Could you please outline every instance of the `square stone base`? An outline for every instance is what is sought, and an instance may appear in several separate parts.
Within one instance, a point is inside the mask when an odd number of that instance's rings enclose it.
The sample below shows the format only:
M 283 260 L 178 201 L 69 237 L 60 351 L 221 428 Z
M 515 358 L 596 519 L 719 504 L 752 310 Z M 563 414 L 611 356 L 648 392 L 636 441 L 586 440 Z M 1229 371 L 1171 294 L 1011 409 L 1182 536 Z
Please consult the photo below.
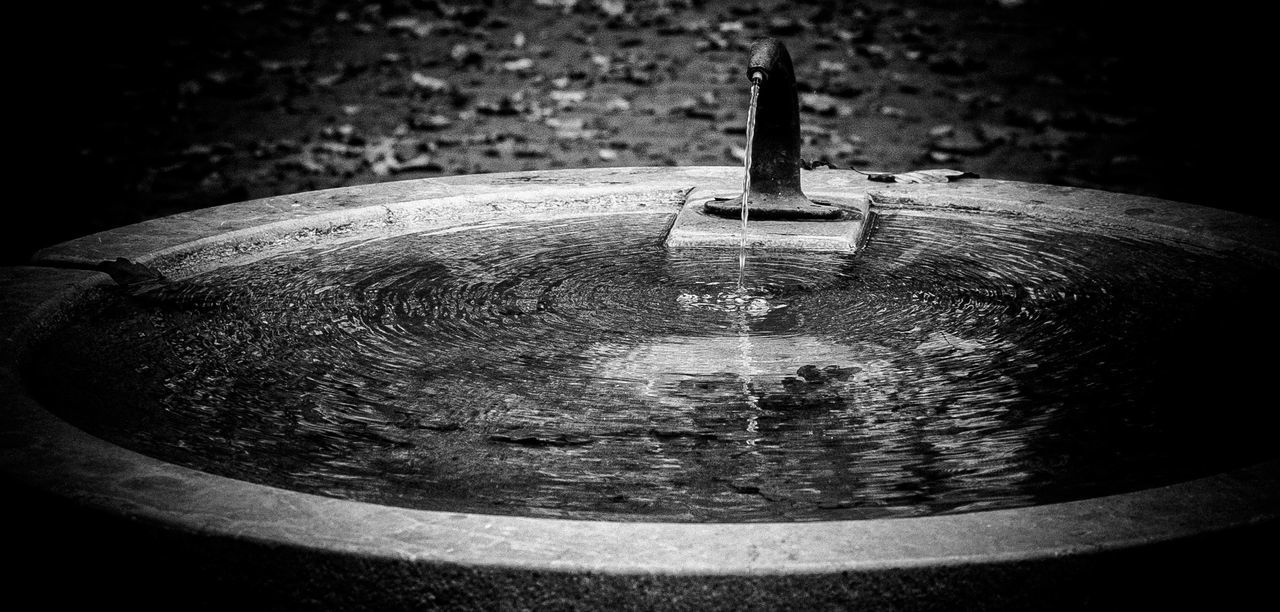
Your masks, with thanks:
M 808 221 L 752 220 L 748 210 L 747 237 L 747 248 L 758 250 L 788 250 L 855 253 L 863 244 L 871 219 L 869 200 L 864 193 L 847 197 L 809 197 L 812 201 L 833 205 L 846 209 L 846 218 L 838 220 Z M 742 238 L 742 221 L 737 218 L 727 218 L 706 214 L 703 209 L 707 202 L 717 199 L 740 197 L 740 194 L 702 192 L 694 189 L 678 214 L 665 240 L 667 248 L 702 247 L 739 248 Z

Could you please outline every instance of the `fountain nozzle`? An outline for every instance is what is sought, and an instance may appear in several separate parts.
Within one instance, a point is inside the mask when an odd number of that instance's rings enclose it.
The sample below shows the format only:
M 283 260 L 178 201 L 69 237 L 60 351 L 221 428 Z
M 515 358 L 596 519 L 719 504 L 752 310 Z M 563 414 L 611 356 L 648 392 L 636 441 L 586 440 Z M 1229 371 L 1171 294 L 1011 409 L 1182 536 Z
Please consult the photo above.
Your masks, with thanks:
M 747 203 L 752 219 L 830 220 L 842 218 L 841 208 L 810 201 L 802 192 L 800 180 L 800 130 L 798 97 L 792 61 L 786 47 L 776 39 L 766 38 L 753 43 L 747 67 L 748 78 L 759 86 L 749 177 L 749 199 Z M 735 199 L 708 203 L 705 209 L 707 213 L 725 217 L 741 216 L 741 197 Z

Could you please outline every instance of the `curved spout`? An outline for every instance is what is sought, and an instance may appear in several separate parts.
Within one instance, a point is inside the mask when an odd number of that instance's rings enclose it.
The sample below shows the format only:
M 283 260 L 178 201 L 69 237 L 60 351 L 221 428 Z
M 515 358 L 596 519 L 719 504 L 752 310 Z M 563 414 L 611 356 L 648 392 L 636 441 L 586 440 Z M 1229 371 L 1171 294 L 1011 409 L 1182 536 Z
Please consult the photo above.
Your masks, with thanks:
M 781 42 L 770 38 L 753 43 L 747 69 L 748 79 L 759 79 L 760 83 L 753 147 L 754 152 L 750 169 L 752 194 L 761 196 L 798 195 L 803 197 L 800 185 L 800 131 L 798 97 L 792 61 L 786 48 Z
M 748 204 L 751 218 L 760 219 L 838 219 L 842 214 L 839 208 L 810 201 L 801 191 L 800 168 L 800 129 L 798 96 L 792 60 L 785 46 L 776 39 L 766 38 L 753 43 L 747 67 L 748 79 L 759 84 L 749 177 L 750 193 Z M 729 217 L 741 214 L 741 197 L 730 201 L 710 203 L 706 206 L 707 213 Z

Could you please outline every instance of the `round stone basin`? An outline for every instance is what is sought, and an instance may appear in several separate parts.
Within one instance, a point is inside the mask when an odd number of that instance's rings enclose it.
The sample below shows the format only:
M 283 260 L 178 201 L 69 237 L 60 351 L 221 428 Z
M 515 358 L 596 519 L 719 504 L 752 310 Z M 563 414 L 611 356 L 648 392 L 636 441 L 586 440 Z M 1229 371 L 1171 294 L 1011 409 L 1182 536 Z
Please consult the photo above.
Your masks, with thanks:
M 565 602 L 571 607 L 726 609 L 863 605 L 929 607 L 965 599 L 1009 609 L 1097 601 L 1120 586 L 1136 602 L 1173 576 L 1210 573 L 1248 590 L 1247 572 L 1202 563 L 1275 534 L 1277 466 L 1266 385 L 1280 328 L 1265 306 L 1280 260 L 1275 224 L 1218 210 L 1113 193 L 978 179 L 922 184 L 874 184 L 857 172 L 817 171 L 803 177 L 814 197 L 868 198 L 876 221 L 858 254 L 752 252 L 742 270 L 732 249 L 665 249 L 661 242 L 679 206 L 700 194 L 733 189 L 734 168 L 634 168 L 467 176 L 354 187 L 233 204 L 113 230 L 46 249 L 27 267 L 5 270 L 5 475 L 27 492 L 87 520 L 79 530 L 104 538 L 98 520 L 127 524 L 125 543 L 180 562 L 145 565 L 221 604 L 264 601 L 292 608 L 360 601 L 382 609 L 431 602 L 480 607 Z

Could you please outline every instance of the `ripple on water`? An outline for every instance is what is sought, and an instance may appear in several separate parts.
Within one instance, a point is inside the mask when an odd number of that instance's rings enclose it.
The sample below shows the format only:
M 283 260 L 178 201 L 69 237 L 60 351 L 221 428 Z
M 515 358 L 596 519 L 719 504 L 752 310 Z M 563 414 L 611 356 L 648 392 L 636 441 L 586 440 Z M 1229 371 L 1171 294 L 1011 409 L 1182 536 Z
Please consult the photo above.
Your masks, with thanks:
M 583 218 L 493 226 L 440 235 L 415 235 L 307 249 L 149 288 L 106 295 L 31 355 L 26 369 L 43 401 L 82 428 L 141 452 L 215 473 L 308 492 L 427 509 L 591 518 L 709 521 L 810 520 L 905 516 L 1017 506 L 1123 491 L 1204 474 L 1267 455 L 1260 433 L 1275 421 L 1248 401 L 1275 359 L 1249 360 L 1247 348 L 1276 341 L 1276 325 L 1258 309 L 1260 292 L 1276 275 L 1213 256 L 1121 237 L 1075 233 L 1023 220 L 886 216 L 858 257 L 817 254 L 752 254 L 740 282 L 736 249 L 669 252 L 661 246 L 666 218 L 656 215 Z

